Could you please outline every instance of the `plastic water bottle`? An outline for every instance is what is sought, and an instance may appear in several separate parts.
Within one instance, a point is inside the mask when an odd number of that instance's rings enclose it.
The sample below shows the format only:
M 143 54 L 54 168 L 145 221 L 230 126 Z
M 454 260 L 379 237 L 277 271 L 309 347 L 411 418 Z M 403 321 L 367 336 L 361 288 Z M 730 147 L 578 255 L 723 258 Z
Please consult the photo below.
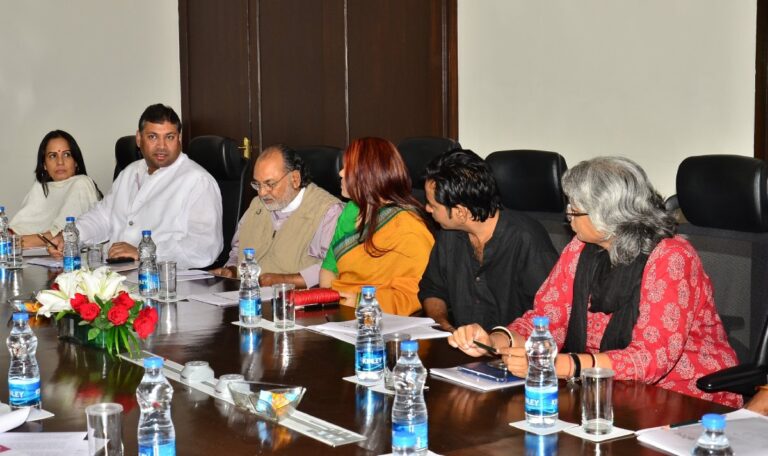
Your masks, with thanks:
M 548 328 L 549 324 L 549 317 L 533 317 L 534 331 L 525 343 L 528 365 L 528 370 L 525 385 L 525 410 L 526 420 L 529 425 L 539 427 L 549 427 L 554 425 L 558 418 L 558 385 L 554 363 L 557 352 L 557 346 Z
M 41 408 L 40 371 L 35 357 L 37 345 L 37 338 L 28 324 L 29 316 L 26 312 L 13 313 L 13 326 L 7 339 L 7 344 L 10 354 L 10 366 L 8 375 L 9 395 L 9 404 L 12 409 L 27 407 Z
M 4 266 L 8 261 L 10 250 L 10 246 L 11 242 L 10 237 L 8 230 L 8 219 L 5 210 L 4 206 L 0 206 L 0 266 Z
M 171 402 L 174 390 L 162 373 L 163 361 L 160 357 L 150 357 L 144 359 L 145 373 L 136 391 L 137 401 L 140 408 L 140 415 L 138 427 L 138 434 L 139 456 L 175 456 L 175 430 L 171 418 Z
M 418 342 L 414 340 L 401 341 L 401 355 L 394 369 L 393 374 L 394 378 L 395 396 L 392 409 L 392 454 L 398 456 L 426 455 L 428 451 L 428 414 L 423 392 L 427 371 L 422 364 L 418 356 Z
M 728 439 L 724 433 L 726 421 L 724 416 L 717 414 L 705 414 L 701 420 L 704 431 L 697 441 L 695 447 L 691 454 L 695 456 L 732 456 L 734 453 L 731 448 Z
M 63 266 L 64 272 L 72 272 L 81 268 L 81 261 L 79 245 L 79 231 L 75 224 L 75 217 L 66 217 L 66 223 L 62 233 L 64 242 L 63 259 Z
M 360 382 L 373 383 L 380 381 L 383 375 L 385 360 L 385 352 L 381 328 L 381 310 L 375 296 L 375 286 L 363 286 L 361 298 L 356 310 L 357 328 L 355 367 L 357 378 Z
M 262 311 L 259 283 L 259 277 L 261 269 L 255 258 L 255 251 L 251 248 L 247 248 L 243 250 L 244 259 L 239 268 L 240 283 L 239 300 L 239 310 L 240 322 L 247 325 L 256 325 L 261 321 Z
M 140 295 L 146 297 L 152 297 L 157 295 L 159 288 L 159 274 L 156 259 L 156 246 L 152 239 L 150 230 L 142 230 L 142 239 L 138 246 L 139 258 L 140 263 L 138 273 Z

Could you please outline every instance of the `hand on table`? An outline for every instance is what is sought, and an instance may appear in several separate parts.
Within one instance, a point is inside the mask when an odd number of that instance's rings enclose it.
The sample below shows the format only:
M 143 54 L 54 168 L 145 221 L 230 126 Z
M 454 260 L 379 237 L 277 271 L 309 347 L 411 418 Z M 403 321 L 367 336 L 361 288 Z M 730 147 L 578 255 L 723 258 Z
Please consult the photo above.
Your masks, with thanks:
M 218 268 L 207 271 L 213 275 L 225 278 L 229 278 L 238 279 L 238 272 L 236 266 L 226 266 L 224 267 Z
M 526 351 L 524 347 L 505 347 L 503 348 L 498 348 L 497 353 L 505 363 L 507 365 L 507 369 L 514 375 L 518 377 L 525 378 L 527 375 L 528 367 Z
M 139 256 L 137 248 L 130 244 L 125 242 L 115 242 L 110 248 L 108 252 L 108 258 L 113 258 L 126 257 L 131 258 L 135 260 L 139 260 Z
M 57 247 L 55 248 L 49 245 L 47 248 L 48 254 L 55 258 L 59 259 L 63 257 L 63 251 L 64 243 L 63 236 L 60 232 L 59 234 L 51 239 L 51 242 Z

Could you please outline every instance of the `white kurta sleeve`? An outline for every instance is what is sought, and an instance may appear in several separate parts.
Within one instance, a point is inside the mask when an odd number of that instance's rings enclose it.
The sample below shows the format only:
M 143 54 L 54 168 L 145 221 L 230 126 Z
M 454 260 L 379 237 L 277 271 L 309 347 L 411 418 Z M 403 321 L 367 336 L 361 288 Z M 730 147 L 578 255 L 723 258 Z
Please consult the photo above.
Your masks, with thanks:
M 222 229 L 222 203 L 219 189 L 214 179 L 206 173 L 198 179 L 186 198 L 185 211 L 181 216 L 187 218 L 187 228 L 185 233 L 176 233 L 170 238 L 158 243 L 158 258 L 176 259 L 178 269 L 199 268 L 211 265 L 216 259 L 223 248 Z
M 121 173 L 113 184 L 112 189 L 102 200 L 98 202 L 76 220 L 76 224 L 80 233 L 80 240 L 84 243 L 91 243 L 102 242 L 108 240 L 111 232 L 111 217 L 116 193 L 120 189 L 126 173 Z

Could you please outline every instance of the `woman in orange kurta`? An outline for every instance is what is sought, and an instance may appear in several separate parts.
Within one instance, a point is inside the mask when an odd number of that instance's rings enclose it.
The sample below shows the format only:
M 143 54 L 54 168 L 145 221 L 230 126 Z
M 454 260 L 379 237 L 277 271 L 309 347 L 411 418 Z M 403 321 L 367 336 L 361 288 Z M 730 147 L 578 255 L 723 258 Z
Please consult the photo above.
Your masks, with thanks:
M 321 271 L 320 286 L 333 288 L 341 293 L 343 304 L 354 306 L 357 301 L 356 297 L 363 285 L 375 285 L 377 298 L 384 312 L 407 316 L 421 309 L 417 295 L 419 282 L 427 264 L 434 239 L 428 226 L 427 218 L 420 203 L 412 196 L 411 182 L 402 158 L 393 144 L 381 138 L 362 138 L 352 142 L 344 154 L 343 168 L 340 174 L 342 181 L 342 194 L 351 199 L 340 215 L 332 241 Z

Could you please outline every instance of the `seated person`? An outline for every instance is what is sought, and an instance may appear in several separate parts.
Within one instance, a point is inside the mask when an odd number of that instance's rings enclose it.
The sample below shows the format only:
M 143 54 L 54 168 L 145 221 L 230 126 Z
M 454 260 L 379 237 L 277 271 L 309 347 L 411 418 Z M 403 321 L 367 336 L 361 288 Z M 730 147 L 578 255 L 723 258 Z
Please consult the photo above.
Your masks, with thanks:
M 533 330 L 533 316 L 549 316 L 549 328 L 559 348 L 555 364 L 557 375 L 562 378 L 578 375 L 579 366 L 612 368 L 618 380 L 635 380 L 734 407 L 741 407 L 741 396 L 730 393 L 705 393 L 696 387 L 696 380 L 702 376 L 736 364 L 738 359 L 730 345 L 715 305 L 710 281 L 694 248 L 683 238 L 675 235 L 676 223 L 640 167 L 626 158 L 603 157 L 582 162 L 566 172 L 562 179 L 564 191 L 570 202 L 567 215 L 576 236 L 564 249 L 557 263 L 535 297 L 534 308 L 505 327 L 494 328 L 489 334 L 477 324 L 460 327 L 448 340 L 450 344 L 473 356 L 484 355 L 485 351 L 474 345 L 473 339 L 496 347 L 513 375 L 525 377 L 527 370 L 524 342 Z
M 500 324 L 505 324 L 519 317 L 533 306 L 534 296 L 557 260 L 557 254 L 545 229 L 536 221 L 522 213 L 502 208 L 495 180 L 489 167 L 479 156 L 468 150 L 457 150 L 438 157 L 429 164 L 426 170 L 426 209 L 443 229 L 436 234 L 435 245 L 431 252 L 428 265 L 419 285 L 419 298 L 427 315 L 435 320 L 444 330 L 453 332 L 456 327 L 475 322 L 487 330 Z
M 108 254 L 109 258 L 124 257 L 139 259 L 137 247 L 142 237 L 141 230 L 151 230 L 157 249 L 158 260 L 174 260 L 179 269 L 208 267 L 217 257 L 222 248 L 222 203 L 218 185 L 209 173 L 181 152 L 181 122 L 174 110 L 160 103 L 148 107 L 140 117 L 136 140 L 144 159 L 136 161 L 125 168 L 114 182 L 108 195 L 76 220 L 81 242 L 94 243 L 109 240 L 111 244 Z M 54 256 L 61 256 L 63 241 L 60 233 L 54 240 L 57 250 L 48 249 Z
M 421 309 L 417 294 L 419 282 L 425 269 L 434 240 L 427 223 L 427 217 L 420 204 L 412 195 L 411 181 L 403 160 L 393 144 L 381 138 L 361 138 L 353 141 L 345 152 L 341 177 L 342 195 L 351 199 L 340 215 L 329 251 L 322 265 L 320 287 L 336 289 L 342 295 L 342 304 L 356 307 L 358 294 L 363 285 L 375 285 L 377 299 L 384 312 L 401 315 L 410 315 Z
M 242 249 L 248 247 L 255 248 L 257 261 L 263 270 L 258 280 L 263 287 L 277 283 L 292 283 L 298 288 L 308 288 L 318 285 L 320 264 L 325 257 L 342 205 L 338 199 L 311 182 L 307 168 L 302 159 L 295 151 L 283 145 L 268 146 L 259 156 L 254 166 L 252 186 L 259 193 L 241 219 L 232 241 L 229 259 L 225 266 L 210 272 L 227 277 L 238 278 L 237 266 L 242 260 Z
M 21 207 L 10 222 L 11 229 L 22 236 L 24 247 L 35 247 L 46 246 L 40 235 L 50 239 L 64 228 L 66 216 L 79 216 L 103 197 L 95 183 L 88 177 L 82 153 L 75 139 L 67 132 L 60 130 L 54 130 L 45 135 L 38 149 L 35 173 L 36 181 L 24 199 Z

